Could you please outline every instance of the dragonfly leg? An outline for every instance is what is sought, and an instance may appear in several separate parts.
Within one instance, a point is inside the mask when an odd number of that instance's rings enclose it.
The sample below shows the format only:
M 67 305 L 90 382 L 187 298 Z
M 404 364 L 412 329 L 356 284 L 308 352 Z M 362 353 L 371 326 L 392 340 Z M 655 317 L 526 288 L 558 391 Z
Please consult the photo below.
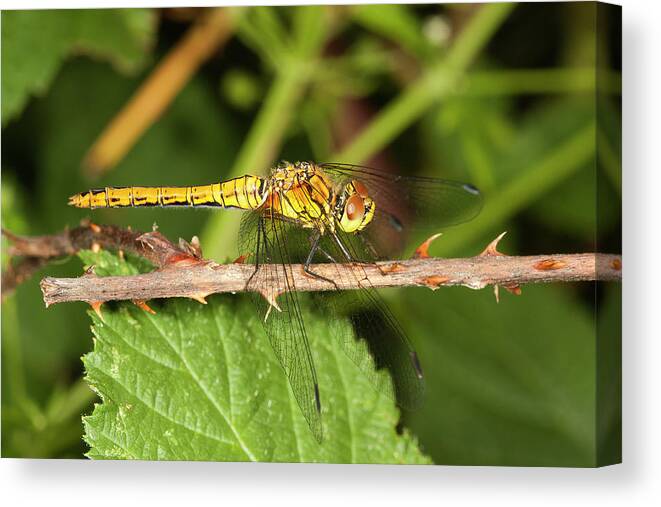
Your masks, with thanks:
M 254 270 L 246 283 L 246 288 L 249 287 L 260 266 L 260 254 L 261 242 L 265 233 L 265 228 L 263 218 L 259 218 L 258 226 L 257 241 L 256 245 Z
M 329 261 L 333 263 L 337 263 L 337 260 L 319 245 L 321 237 L 320 233 L 316 232 L 318 233 L 312 234 L 309 238 L 310 243 L 313 256 L 317 251 L 325 256 Z M 308 258 L 311 260 L 311 257 Z M 316 242 L 316 247 L 315 245 Z
M 334 241 L 338 246 L 340 250 L 345 257 L 347 261 L 355 265 L 368 266 L 373 266 L 375 262 L 369 261 L 365 261 L 359 260 L 353 257 L 346 247 L 342 241 L 337 235 L 333 234 Z
M 333 239 L 348 262 L 357 262 L 349 252 L 338 236 L 334 234 L 332 234 Z
M 321 253 L 329 260 L 333 263 L 337 263 L 337 261 L 328 253 L 322 248 L 320 247 L 318 247 L 318 251 Z
M 320 249 L 319 244 L 320 239 L 321 235 L 317 230 L 311 238 L 311 249 L 303 267 L 305 273 L 310 275 L 315 278 L 320 279 L 332 284 L 337 289 L 339 289 L 337 285 L 334 281 L 315 272 L 310 268 L 310 266 L 314 257 L 315 253 L 319 250 L 323 253 L 334 262 L 331 256 L 324 251 Z

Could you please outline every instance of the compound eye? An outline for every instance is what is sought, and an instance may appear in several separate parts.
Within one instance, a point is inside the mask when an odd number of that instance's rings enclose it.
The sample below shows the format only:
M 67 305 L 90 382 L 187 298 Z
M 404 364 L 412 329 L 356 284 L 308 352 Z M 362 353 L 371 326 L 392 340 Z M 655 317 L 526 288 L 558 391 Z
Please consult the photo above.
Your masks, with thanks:
M 352 183 L 355 190 L 358 195 L 364 198 L 368 197 L 368 191 L 365 185 L 359 181 L 353 179 Z
M 346 214 L 348 219 L 352 221 L 361 220 L 365 212 L 365 208 L 363 199 L 358 195 L 354 195 L 348 199 L 346 206 Z

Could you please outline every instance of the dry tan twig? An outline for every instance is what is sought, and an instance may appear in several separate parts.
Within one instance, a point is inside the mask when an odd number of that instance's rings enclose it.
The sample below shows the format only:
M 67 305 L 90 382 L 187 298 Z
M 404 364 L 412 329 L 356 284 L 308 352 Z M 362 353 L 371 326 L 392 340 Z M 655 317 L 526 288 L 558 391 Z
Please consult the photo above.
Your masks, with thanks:
M 84 301 L 97 306 L 110 300 L 132 300 L 137 303 L 156 298 L 187 297 L 203 302 L 209 294 L 244 291 L 255 267 L 244 263 L 220 264 L 203 258 L 196 237 L 190 244 L 181 240 L 177 246 L 156 231 L 145 233 L 87 223 L 54 236 L 26 238 L 5 233 L 13 243 L 12 255 L 26 255 L 30 258 L 49 258 L 72 254 L 79 249 L 100 247 L 129 251 L 145 257 L 158 267 L 155 271 L 141 275 L 100 277 L 90 271 L 78 278 L 43 278 L 41 287 L 46 305 L 70 301 Z M 477 257 L 449 259 L 429 257 L 426 251 L 428 241 L 413 259 L 381 262 L 373 264 L 341 264 L 338 269 L 355 270 L 358 277 L 337 277 L 338 265 L 318 264 L 311 266 L 315 272 L 327 278 L 336 280 L 337 288 L 343 290 L 360 289 L 365 282 L 377 288 L 411 286 L 422 286 L 434 289 L 444 286 L 464 286 L 474 289 L 500 285 L 515 293 L 520 293 L 520 284 L 536 283 L 621 280 L 621 255 L 591 253 L 526 256 L 506 256 L 495 248 L 502 234 Z M 304 274 L 303 265 L 292 265 L 293 285 L 300 291 L 316 291 L 335 290 L 336 286 L 324 280 Z M 257 281 L 256 286 L 274 286 L 274 280 Z M 266 277 L 266 269 L 255 276 Z M 273 294 L 263 294 L 269 299 Z
M 233 30 L 231 16 L 226 8 L 216 8 L 204 13 L 182 39 L 164 58 L 124 107 L 112 120 L 90 149 L 83 163 L 88 175 L 97 178 L 120 161 L 146 129 L 156 121 L 201 65 L 218 50 L 229 38 Z

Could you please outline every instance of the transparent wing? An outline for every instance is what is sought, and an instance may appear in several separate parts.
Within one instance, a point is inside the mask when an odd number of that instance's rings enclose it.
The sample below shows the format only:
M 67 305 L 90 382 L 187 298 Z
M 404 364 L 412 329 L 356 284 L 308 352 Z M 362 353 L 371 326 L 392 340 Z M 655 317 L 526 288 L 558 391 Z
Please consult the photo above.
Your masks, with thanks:
M 255 254 L 256 272 L 246 288 L 252 291 L 260 291 L 251 293 L 271 344 L 278 359 L 288 378 L 297 402 L 317 441 L 321 442 L 323 437 L 321 417 L 321 406 L 317 378 L 291 270 L 291 263 L 296 260 L 287 230 L 290 225 L 283 222 L 258 213 L 246 213 L 242 221 L 239 236 L 239 246 L 241 254 Z M 260 293 L 275 294 L 278 287 L 286 287 L 287 291 L 277 296 L 276 302 L 280 310 L 271 306 Z M 266 274 L 265 278 L 257 275 Z M 264 281 L 271 280 L 270 284 Z
M 385 394 L 404 408 L 413 409 L 420 405 L 424 391 L 424 383 L 418 358 L 409 339 L 379 294 L 360 273 L 348 272 L 340 266 L 335 266 L 333 280 L 342 280 L 360 288 L 359 290 L 309 293 L 314 302 L 310 311 L 319 313 L 316 317 L 327 321 L 333 337 L 347 356 L 355 363 L 377 391 Z M 265 222 L 266 232 L 259 234 L 259 221 L 271 222 L 255 213 L 244 215 L 240 232 L 240 255 L 259 251 L 259 268 L 285 283 L 284 272 L 291 279 L 291 263 L 303 264 L 309 253 L 311 231 L 296 224 L 275 220 L 272 228 Z M 272 309 L 265 325 L 272 344 L 283 364 L 289 355 L 277 353 L 284 347 L 292 347 L 281 343 L 302 342 L 309 349 L 296 293 L 286 298 L 284 294 L 277 299 L 283 313 Z M 312 262 L 328 262 L 330 257 L 341 264 L 347 261 L 333 236 L 321 237 L 319 249 Z M 303 398 L 301 408 L 309 421 L 315 421 L 316 414 L 309 414 L 312 406 L 308 403 L 310 390 L 316 391 L 316 375 L 309 375 L 304 387 L 290 379 L 296 398 Z M 361 239 L 353 235 L 341 234 L 337 237 L 353 258 L 369 261 L 373 258 Z M 255 295 L 255 301 L 262 319 L 269 306 L 261 295 Z M 353 326 L 354 336 L 348 335 L 344 326 L 336 326 L 333 322 L 347 318 Z M 279 244 L 271 238 L 286 239 L 286 243 L 275 252 L 273 247 Z M 315 373 L 311 362 L 302 372 Z M 255 284 L 249 284 L 250 289 L 262 289 L 255 278 Z M 283 251 L 288 262 L 275 262 L 283 259 Z M 282 364 L 289 376 L 288 367 Z M 274 262 L 282 267 L 272 266 Z M 378 370 L 374 371 L 373 362 Z
M 396 175 L 366 167 L 339 163 L 327 163 L 320 166 L 335 181 L 357 180 L 364 184 L 375 203 L 375 217 L 364 232 L 384 255 L 398 254 L 406 243 L 407 233 L 413 230 L 431 230 L 435 231 L 470 220 L 478 214 L 482 207 L 482 196 L 476 188 L 469 184 L 442 179 Z
M 358 341 L 345 333 L 338 333 L 335 337 L 346 354 L 363 372 L 377 390 L 384 393 L 396 401 L 403 408 L 416 409 L 423 399 L 424 385 L 422 370 L 416 353 L 410 341 L 382 298 L 369 282 L 360 265 L 354 265 L 354 271 L 347 270 L 336 264 L 331 263 L 335 268 L 335 274 L 330 278 L 361 287 L 357 290 L 317 293 L 311 295 L 319 303 L 313 306 L 321 309 L 328 318 L 349 318 L 353 326 L 357 338 L 365 343 Z M 348 262 L 337 242 L 339 240 L 354 259 L 369 259 L 370 254 L 359 239 L 352 235 L 339 233 L 335 237 L 331 235 L 324 236 L 320 242 L 320 248 L 313 262 L 323 262 L 330 256 L 339 263 Z M 370 365 L 369 355 L 371 355 L 377 368 L 376 373 Z M 384 369 L 390 373 L 384 375 Z

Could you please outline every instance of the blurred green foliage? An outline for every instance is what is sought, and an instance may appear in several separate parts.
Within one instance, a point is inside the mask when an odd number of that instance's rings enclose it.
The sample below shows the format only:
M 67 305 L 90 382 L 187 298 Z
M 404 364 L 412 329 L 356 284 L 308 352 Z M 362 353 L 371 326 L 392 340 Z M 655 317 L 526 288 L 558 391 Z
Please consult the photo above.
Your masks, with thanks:
M 510 254 L 620 250 L 620 119 L 619 74 L 606 68 L 599 102 L 595 101 L 596 4 L 457 5 L 254 8 L 239 12 L 235 36 L 192 80 L 119 165 L 98 181 L 87 181 L 79 165 L 93 141 L 187 27 L 161 10 L 2 12 L 2 226 L 23 234 L 50 234 L 76 224 L 85 215 L 65 205 L 68 195 L 94 185 L 207 183 L 242 173 L 262 173 L 278 158 L 377 164 L 404 174 L 420 174 L 471 181 L 485 192 L 485 208 L 475 221 L 450 230 L 431 247 L 434 255 L 475 255 L 501 231 L 509 231 L 500 248 Z M 497 305 L 490 291 L 405 289 L 385 293 L 416 346 L 426 373 L 427 398 L 421 411 L 405 414 L 404 423 L 419 439 L 421 448 L 435 463 L 594 466 L 600 458 L 616 460 L 619 454 L 619 397 L 617 317 L 621 303 L 618 286 L 573 285 L 525 287 L 520 298 L 504 293 Z M 81 414 L 90 414 L 96 397 L 82 380 L 81 356 L 92 349 L 89 321 L 82 302 L 44 309 L 37 283 L 41 275 L 78 276 L 83 268 L 77 259 L 49 265 L 2 303 L 2 456 L 80 457 L 90 449 L 82 442 Z M 155 221 L 169 238 L 201 236 L 203 251 L 221 260 L 236 254 L 235 237 L 239 213 L 152 209 L 94 211 L 93 220 L 148 230 Z M 603 26 L 608 67 L 619 69 L 618 18 L 608 11 Z
M 64 59 L 71 54 L 87 54 L 93 57 L 109 61 L 122 73 L 131 73 L 144 66 L 149 54 L 149 49 L 154 39 L 154 13 L 143 9 L 116 9 L 108 10 L 99 9 L 95 10 L 74 10 L 62 11 L 56 15 L 49 11 L 11 11 L 3 13 L 2 46 L 3 75 L 2 82 L 2 125 L 21 112 L 31 94 L 43 95 L 49 88 Z

